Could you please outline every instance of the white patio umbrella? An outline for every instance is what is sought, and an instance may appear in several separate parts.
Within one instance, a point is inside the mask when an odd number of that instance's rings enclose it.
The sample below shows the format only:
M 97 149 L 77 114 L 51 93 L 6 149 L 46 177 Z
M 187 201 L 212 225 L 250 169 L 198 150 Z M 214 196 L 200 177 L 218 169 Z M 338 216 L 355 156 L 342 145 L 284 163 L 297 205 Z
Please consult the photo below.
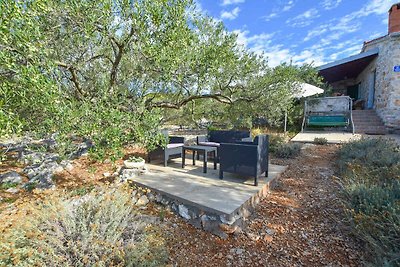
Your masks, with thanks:
M 294 95 L 295 98 L 299 98 L 311 96 L 323 93 L 324 91 L 323 89 L 307 83 L 300 83 L 299 86 L 300 87 L 298 93 L 297 91 Z
M 303 97 L 307 97 L 319 94 L 321 94 L 325 91 L 323 89 L 307 83 L 300 83 L 299 86 L 300 87 L 298 91 L 292 95 L 296 98 L 299 99 Z M 286 135 L 287 127 L 287 112 L 285 112 L 284 132 Z

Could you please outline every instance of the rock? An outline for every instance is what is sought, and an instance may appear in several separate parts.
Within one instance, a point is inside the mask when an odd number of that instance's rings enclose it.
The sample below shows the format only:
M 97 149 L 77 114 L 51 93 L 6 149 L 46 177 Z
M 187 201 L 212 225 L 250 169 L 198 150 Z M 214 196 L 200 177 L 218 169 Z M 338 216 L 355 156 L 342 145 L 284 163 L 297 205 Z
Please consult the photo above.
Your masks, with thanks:
M 192 219 L 191 218 L 190 214 L 189 216 L 189 212 L 188 208 L 181 204 L 181 205 L 178 206 L 178 211 L 180 216 L 188 220 Z
M 26 183 L 23 187 L 27 189 L 34 185 L 35 188 L 46 189 L 51 188 L 55 186 L 53 180 L 52 181 L 53 175 L 51 172 L 41 172 L 30 179 L 28 183 Z
M 236 226 L 232 226 L 225 224 L 220 224 L 220 226 L 218 226 L 222 229 L 221 230 L 228 234 L 232 234 L 236 232 L 237 231 L 239 227 L 235 225 Z
M 20 190 L 16 188 L 10 188 L 5 191 L 12 194 L 16 194 L 19 193 Z
M 149 201 L 154 202 L 155 200 L 155 198 L 154 193 L 153 195 L 150 191 L 147 195 L 147 196 L 149 200 Z
M 144 206 L 148 204 L 149 202 L 149 201 L 146 195 L 142 195 L 136 203 L 137 206 Z
M 18 184 L 22 182 L 22 178 L 18 173 L 14 171 L 10 171 L 10 172 L 5 173 L 1 175 L 0 176 L 0 183 L 18 183 Z
M 267 234 L 271 236 L 275 234 L 275 230 L 271 229 L 267 229 L 266 232 Z
M 268 242 L 269 243 L 273 241 L 273 237 L 270 235 L 266 234 L 264 237 L 264 241 Z
M 258 241 L 260 238 L 261 237 L 257 235 L 252 233 L 247 232 L 246 235 L 253 241 Z
M 215 219 L 213 220 L 212 216 L 202 215 L 200 218 L 202 226 L 204 230 L 212 233 L 218 236 L 223 239 L 225 239 L 229 236 L 225 232 L 221 230 L 220 226 L 221 222 L 220 221 Z
M 28 152 L 23 154 L 20 160 L 25 164 L 28 165 L 35 164 L 39 164 L 44 161 L 45 157 L 45 155 L 44 153 L 34 152 Z
M 121 173 L 120 177 L 122 181 L 124 181 L 133 179 L 139 174 L 139 170 L 135 169 L 123 169 L 121 172 Z
M 60 166 L 64 168 L 65 170 L 70 171 L 74 168 L 70 161 L 66 160 L 62 160 L 64 161 L 61 161 Z
M 123 170 L 122 166 L 118 166 L 117 168 L 116 166 L 115 172 L 118 172 L 116 173 L 121 174 L 122 170 Z
M 78 158 L 82 156 L 86 156 L 87 155 L 89 150 L 93 145 L 93 143 L 89 140 L 84 140 L 86 141 L 78 145 L 77 146 L 76 151 L 74 152 L 70 155 L 70 159 L 74 159 Z
M 233 216 L 227 218 L 227 216 L 225 215 L 220 215 L 220 219 L 223 224 L 225 224 L 232 225 L 236 220 L 237 219 Z
M 132 203 L 135 205 L 136 204 L 138 200 L 136 196 L 133 196 L 131 199 Z
M 217 258 L 222 259 L 223 257 L 223 255 L 220 251 L 216 256 Z
M 107 178 L 111 177 L 111 173 L 107 172 L 103 173 L 103 175 L 106 179 Z
M 102 162 L 106 164 L 112 163 L 111 162 L 111 160 L 110 159 L 106 159 Z
M 227 255 L 227 259 L 232 260 L 235 258 L 231 255 Z
M 238 256 L 239 255 L 243 254 L 244 250 L 239 248 L 238 249 L 237 247 L 235 252 Z

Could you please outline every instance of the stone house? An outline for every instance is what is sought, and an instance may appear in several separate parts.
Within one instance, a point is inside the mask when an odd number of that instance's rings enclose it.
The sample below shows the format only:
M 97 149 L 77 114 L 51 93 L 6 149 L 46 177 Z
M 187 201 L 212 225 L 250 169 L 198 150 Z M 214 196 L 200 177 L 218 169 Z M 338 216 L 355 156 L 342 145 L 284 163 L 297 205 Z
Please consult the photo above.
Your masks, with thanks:
M 353 111 L 353 118 L 356 132 L 360 133 L 379 134 L 383 134 L 388 132 L 400 133 L 400 3 L 393 5 L 389 11 L 388 34 L 370 41 L 364 42 L 362 50 L 359 54 L 324 65 L 318 68 L 320 74 L 327 83 L 331 85 L 335 94 L 349 95 L 353 100 L 353 109 L 358 109 Z

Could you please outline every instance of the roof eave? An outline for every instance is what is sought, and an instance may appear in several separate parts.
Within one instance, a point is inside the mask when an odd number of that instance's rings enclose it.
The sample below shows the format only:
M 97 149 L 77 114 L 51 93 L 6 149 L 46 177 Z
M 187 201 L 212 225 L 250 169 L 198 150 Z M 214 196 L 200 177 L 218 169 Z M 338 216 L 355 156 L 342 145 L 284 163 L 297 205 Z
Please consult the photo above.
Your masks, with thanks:
M 319 71 L 328 69 L 334 67 L 344 64 L 367 57 L 374 55 L 378 55 L 379 53 L 379 48 L 377 47 L 375 48 L 370 50 L 366 52 L 365 52 L 355 55 L 339 60 L 333 62 L 317 67 L 318 72 Z

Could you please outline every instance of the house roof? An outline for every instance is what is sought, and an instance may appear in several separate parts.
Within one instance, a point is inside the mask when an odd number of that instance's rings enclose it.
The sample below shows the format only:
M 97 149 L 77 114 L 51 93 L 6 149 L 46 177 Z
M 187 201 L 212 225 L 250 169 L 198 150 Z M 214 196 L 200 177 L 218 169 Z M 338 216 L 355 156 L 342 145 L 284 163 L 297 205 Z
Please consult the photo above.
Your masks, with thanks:
M 356 78 L 369 64 L 379 53 L 379 49 L 375 48 L 368 51 L 333 62 L 318 67 L 319 74 L 323 77 L 325 81 L 329 83 L 333 83 L 338 81 L 347 79 Z

